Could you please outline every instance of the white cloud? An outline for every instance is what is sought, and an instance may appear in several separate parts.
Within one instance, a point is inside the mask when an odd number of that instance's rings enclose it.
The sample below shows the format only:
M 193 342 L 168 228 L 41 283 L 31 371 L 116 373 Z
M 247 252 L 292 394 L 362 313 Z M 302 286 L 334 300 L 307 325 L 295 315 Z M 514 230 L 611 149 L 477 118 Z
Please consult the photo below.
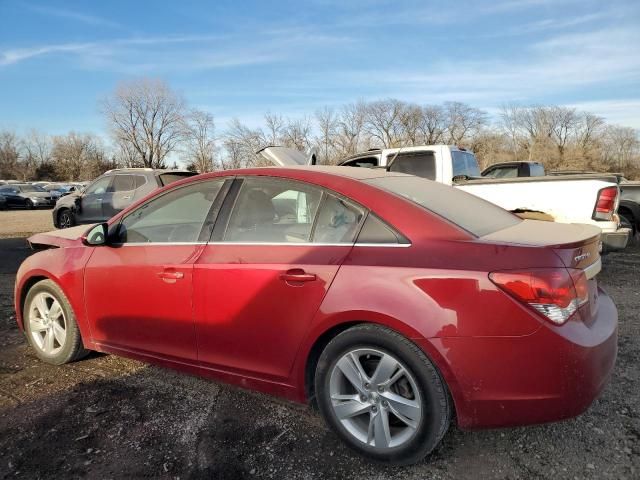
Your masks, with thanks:
M 54 7 L 26 4 L 25 7 L 30 10 L 36 13 L 75 21 L 91 26 L 114 28 L 122 28 L 120 24 L 104 18 L 93 15 L 85 14 L 78 12 Z
M 593 113 L 602 117 L 609 123 L 617 124 L 634 128 L 640 130 L 640 99 L 634 98 L 629 99 L 615 99 L 591 101 L 580 102 L 568 104 L 566 106 Z

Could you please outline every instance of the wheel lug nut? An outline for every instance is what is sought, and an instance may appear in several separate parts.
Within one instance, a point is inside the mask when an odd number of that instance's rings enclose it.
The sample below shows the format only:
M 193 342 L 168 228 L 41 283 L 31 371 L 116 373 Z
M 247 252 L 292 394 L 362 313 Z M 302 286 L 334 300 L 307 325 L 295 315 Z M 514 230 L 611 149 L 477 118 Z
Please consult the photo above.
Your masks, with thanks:
M 377 408 L 374 404 L 374 406 L 372 406 L 371 410 L 373 411 L 371 412 L 375 412 L 373 413 L 377 412 Z
M 384 393 L 384 388 L 383 386 L 379 386 L 378 388 L 378 392 L 382 393 L 383 391 Z
M 383 407 L 388 407 L 388 403 L 386 400 L 382 402 Z
M 362 402 L 365 402 L 367 400 L 367 396 L 363 395 L 361 395 L 360 398 Z
M 369 389 L 370 388 L 370 384 L 369 383 L 365 383 L 364 385 L 365 389 Z

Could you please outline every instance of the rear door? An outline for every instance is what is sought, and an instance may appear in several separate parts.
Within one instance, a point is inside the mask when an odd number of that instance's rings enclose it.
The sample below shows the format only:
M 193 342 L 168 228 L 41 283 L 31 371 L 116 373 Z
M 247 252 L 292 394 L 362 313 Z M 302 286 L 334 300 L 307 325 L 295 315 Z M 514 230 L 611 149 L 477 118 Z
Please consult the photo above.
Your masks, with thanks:
M 352 203 L 306 183 L 258 176 L 237 181 L 222 210 L 213 238 L 196 262 L 194 273 L 194 303 L 200 364 L 205 368 L 280 380 L 288 378 L 297 349 L 337 272 L 343 260 L 351 249 L 364 212 Z

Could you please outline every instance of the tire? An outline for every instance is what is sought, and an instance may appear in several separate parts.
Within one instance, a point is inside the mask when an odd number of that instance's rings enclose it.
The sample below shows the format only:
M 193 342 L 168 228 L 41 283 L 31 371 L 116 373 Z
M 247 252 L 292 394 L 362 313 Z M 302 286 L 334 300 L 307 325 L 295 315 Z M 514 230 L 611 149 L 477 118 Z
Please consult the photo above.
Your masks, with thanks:
M 25 202 L 25 208 L 29 210 L 31 210 L 35 208 L 33 202 L 29 199 L 28 198 Z
M 34 285 L 28 292 L 24 304 L 23 314 L 25 333 L 30 344 L 36 354 L 42 361 L 55 365 L 60 365 L 81 359 L 89 353 L 84 347 L 72 307 L 60 287 L 54 282 L 50 280 L 42 280 Z M 56 315 L 58 311 L 56 305 L 58 305 L 60 314 Z
M 625 213 L 619 213 L 620 223 L 623 228 L 627 228 L 631 229 L 631 233 L 628 244 L 631 245 L 638 243 L 638 231 L 636 227 L 636 224 L 633 217 Z
M 362 455 L 381 463 L 392 465 L 406 465 L 418 462 L 435 449 L 447 431 L 451 422 L 452 408 L 447 388 L 436 368 L 419 347 L 393 330 L 372 324 L 362 324 L 344 331 L 331 340 L 320 356 L 315 374 L 315 391 L 319 409 L 326 422 L 347 445 Z M 387 366 L 387 375 L 377 374 L 377 369 L 380 364 Z M 344 371 L 351 372 L 351 381 Z
M 65 208 L 61 210 L 58 214 L 58 224 L 60 229 L 69 228 L 75 226 L 75 219 L 70 209 Z

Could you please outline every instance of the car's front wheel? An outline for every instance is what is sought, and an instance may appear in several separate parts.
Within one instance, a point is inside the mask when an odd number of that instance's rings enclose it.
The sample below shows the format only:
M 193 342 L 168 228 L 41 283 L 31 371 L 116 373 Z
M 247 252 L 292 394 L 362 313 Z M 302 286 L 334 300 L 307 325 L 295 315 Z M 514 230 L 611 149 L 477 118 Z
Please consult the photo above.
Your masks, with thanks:
M 34 202 L 29 199 L 28 198 L 25 202 L 25 208 L 30 210 L 33 209 L 34 209 Z
M 42 280 L 34 285 L 29 291 L 26 297 L 23 313 L 24 328 L 29 342 L 38 357 L 45 362 L 56 365 L 72 362 L 86 356 L 89 352 L 84 348 L 73 310 L 68 300 L 58 285 L 50 280 Z
M 351 328 L 337 335 L 327 346 L 321 355 L 316 369 L 315 390 L 320 411 L 329 425 L 347 444 L 362 454 L 379 462 L 398 465 L 414 463 L 422 459 L 436 447 L 448 429 L 451 418 L 451 406 L 446 386 L 432 363 L 416 345 L 395 331 L 375 325 L 363 324 Z
M 73 227 L 75 225 L 75 221 L 73 215 L 69 209 L 62 209 L 58 215 L 58 224 L 61 229 Z

